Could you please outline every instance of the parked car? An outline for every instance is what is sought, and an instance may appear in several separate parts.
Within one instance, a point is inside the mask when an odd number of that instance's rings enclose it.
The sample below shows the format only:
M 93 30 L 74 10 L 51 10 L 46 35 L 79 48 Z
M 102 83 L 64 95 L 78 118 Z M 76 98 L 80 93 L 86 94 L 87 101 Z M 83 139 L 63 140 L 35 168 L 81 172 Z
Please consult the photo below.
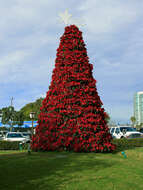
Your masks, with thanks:
M 110 131 L 111 135 L 118 139 L 123 138 L 143 138 L 143 134 L 140 132 L 136 131 L 136 129 L 132 127 L 126 126 L 118 126 L 116 127 L 111 127 Z
M 2 140 L 7 141 L 17 141 L 25 143 L 29 140 L 23 136 L 21 132 L 8 132 L 5 137 L 4 136 Z
M 31 133 L 27 132 L 22 132 L 22 135 L 26 138 L 30 140 L 31 138 Z
M 142 133 L 143 133 L 143 129 L 142 127 L 139 131 Z
M 8 131 L 0 131 L 0 140 L 2 140 L 4 138 Z

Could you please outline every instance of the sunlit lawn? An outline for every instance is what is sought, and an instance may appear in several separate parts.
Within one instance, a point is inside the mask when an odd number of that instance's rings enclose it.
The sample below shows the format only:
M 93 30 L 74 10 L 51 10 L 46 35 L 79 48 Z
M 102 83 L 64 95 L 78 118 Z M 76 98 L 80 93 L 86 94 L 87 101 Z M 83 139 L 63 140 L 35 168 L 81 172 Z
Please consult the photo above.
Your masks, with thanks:
M 27 152 L 9 151 L 5 152 L 0 150 L 0 190 L 66 190 L 113 190 L 134 190 L 143 189 L 143 148 L 135 148 L 137 149 L 126 150 L 127 158 L 123 157 L 120 152 L 115 154 L 77 153 L 59 152 L 37 153 L 33 152 L 30 156 Z

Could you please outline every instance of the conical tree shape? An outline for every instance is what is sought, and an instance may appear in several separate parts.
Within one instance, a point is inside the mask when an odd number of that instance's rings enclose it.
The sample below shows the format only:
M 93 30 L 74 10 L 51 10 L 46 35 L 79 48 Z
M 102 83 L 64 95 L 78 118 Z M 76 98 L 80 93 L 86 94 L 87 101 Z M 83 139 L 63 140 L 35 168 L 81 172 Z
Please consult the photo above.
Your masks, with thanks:
M 106 119 L 107 114 L 102 107 L 102 103 L 98 95 L 96 87 L 96 81 L 92 75 L 93 66 L 89 62 L 84 42 L 82 36 L 82 32 L 74 25 L 65 27 L 65 32 L 61 38 L 59 47 L 57 50 L 57 57 L 55 62 L 55 68 L 53 72 L 51 84 L 44 100 L 41 108 L 41 112 L 39 116 L 38 125 L 36 128 L 36 133 L 32 140 L 32 150 L 41 150 L 45 151 L 50 150 L 73 150 L 77 152 L 93 152 L 103 152 L 115 150 L 115 146 L 111 142 L 112 138 L 109 132 L 107 124 Z

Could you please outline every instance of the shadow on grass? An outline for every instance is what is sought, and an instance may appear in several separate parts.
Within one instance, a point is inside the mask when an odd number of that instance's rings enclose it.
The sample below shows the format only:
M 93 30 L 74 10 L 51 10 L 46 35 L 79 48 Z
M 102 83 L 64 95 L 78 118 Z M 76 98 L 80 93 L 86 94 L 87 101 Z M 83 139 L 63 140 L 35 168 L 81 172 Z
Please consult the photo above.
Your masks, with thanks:
M 96 154 L 84 153 L 52 152 L 44 153 L 32 153 L 31 155 L 27 155 L 27 153 L 23 153 L 12 155 L 5 155 L 2 157 L 0 157 L 0 190 L 23 190 L 27 189 L 34 190 L 58 190 L 60 186 L 73 178 L 80 177 L 79 175 L 85 173 L 101 170 L 104 168 L 110 167 L 116 163 L 112 162 L 112 163 L 107 160 L 96 159 Z

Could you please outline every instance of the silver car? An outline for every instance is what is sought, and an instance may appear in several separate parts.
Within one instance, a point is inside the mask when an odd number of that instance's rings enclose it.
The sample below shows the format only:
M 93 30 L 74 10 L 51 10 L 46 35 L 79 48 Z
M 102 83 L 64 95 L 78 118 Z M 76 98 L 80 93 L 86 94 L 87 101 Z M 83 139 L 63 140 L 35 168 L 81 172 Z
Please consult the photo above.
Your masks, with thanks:
M 16 141 L 23 142 L 23 143 L 27 142 L 28 139 L 23 136 L 22 133 L 18 132 L 8 132 L 2 140 L 7 141 L 13 141 L 11 142 Z

